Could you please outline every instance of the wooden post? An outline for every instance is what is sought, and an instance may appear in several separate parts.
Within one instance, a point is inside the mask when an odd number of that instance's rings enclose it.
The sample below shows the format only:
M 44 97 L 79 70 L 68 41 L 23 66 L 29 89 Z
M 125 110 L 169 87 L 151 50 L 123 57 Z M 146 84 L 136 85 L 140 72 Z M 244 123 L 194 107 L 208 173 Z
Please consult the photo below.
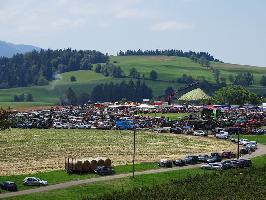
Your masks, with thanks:
M 135 142 L 136 138 L 136 129 L 134 126 L 134 136 L 133 147 L 134 145 L 133 150 L 133 178 L 135 178 L 135 156 L 136 144 L 136 140 Z

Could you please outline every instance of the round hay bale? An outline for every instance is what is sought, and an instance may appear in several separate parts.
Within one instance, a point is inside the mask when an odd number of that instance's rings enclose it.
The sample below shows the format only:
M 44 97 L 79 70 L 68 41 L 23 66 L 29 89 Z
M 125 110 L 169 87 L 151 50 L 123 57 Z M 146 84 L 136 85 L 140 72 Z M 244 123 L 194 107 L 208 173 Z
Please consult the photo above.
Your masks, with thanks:
M 97 158 L 97 166 L 104 166 L 104 160 L 101 158 Z
M 109 167 L 111 167 L 111 160 L 108 158 L 107 157 L 104 161 L 104 166 Z
M 98 165 L 97 166 L 97 161 L 95 160 L 90 160 L 90 164 L 91 170 L 95 170 L 96 169 Z
M 87 159 L 85 162 L 84 160 L 83 167 L 83 171 L 85 172 L 89 172 L 91 168 L 91 165 L 89 161 Z
M 77 161 L 75 165 L 74 163 L 74 169 L 79 172 L 82 172 L 82 165 L 83 167 L 82 161 Z

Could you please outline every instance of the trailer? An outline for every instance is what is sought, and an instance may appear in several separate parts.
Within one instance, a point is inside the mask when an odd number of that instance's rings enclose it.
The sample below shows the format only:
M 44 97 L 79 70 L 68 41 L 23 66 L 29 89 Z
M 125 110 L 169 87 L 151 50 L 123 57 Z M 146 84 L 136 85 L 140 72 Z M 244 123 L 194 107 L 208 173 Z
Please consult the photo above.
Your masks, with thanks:
M 76 173 L 80 174 L 83 173 L 87 173 L 94 172 L 94 169 L 95 171 L 97 167 L 106 167 L 111 168 L 111 160 L 108 158 L 104 158 L 100 157 L 93 159 L 95 158 L 82 159 L 78 159 L 70 157 L 66 157 L 65 160 L 65 169 L 67 173 L 71 174 Z

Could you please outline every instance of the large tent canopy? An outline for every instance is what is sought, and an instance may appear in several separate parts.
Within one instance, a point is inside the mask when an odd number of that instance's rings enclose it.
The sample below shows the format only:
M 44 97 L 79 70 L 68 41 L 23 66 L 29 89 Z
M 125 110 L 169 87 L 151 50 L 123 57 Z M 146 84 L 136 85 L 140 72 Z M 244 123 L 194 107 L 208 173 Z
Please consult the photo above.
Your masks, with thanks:
M 183 101 L 195 101 L 206 100 L 210 99 L 210 95 L 209 97 L 204 91 L 199 88 L 195 89 L 181 96 L 178 100 Z

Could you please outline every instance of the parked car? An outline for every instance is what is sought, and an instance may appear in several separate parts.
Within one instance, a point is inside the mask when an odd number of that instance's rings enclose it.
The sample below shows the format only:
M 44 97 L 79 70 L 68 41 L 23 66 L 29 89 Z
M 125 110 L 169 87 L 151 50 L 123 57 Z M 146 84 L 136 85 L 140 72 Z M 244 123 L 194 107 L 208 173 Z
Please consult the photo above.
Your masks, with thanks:
M 220 156 L 214 155 L 216 156 L 212 156 L 209 158 L 207 160 L 208 163 L 212 163 L 221 162 L 222 161 L 222 157 Z
M 240 163 L 239 160 L 231 160 L 230 163 L 231 168 L 239 168 L 240 167 Z
M 16 183 L 10 181 L 6 181 L 2 183 L 0 183 L 0 186 L 2 190 L 13 191 L 17 191 L 17 187 Z
M 253 143 L 248 143 L 244 146 L 250 149 L 251 151 L 255 151 L 257 149 L 257 145 Z
M 199 160 L 198 157 L 199 156 L 187 156 L 187 158 L 186 156 L 184 160 L 186 164 L 197 164 Z
M 209 164 L 205 164 L 200 167 L 203 169 L 218 170 L 223 170 L 224 168 L 222 164 L 220 163 L 207 163 Z
M 48 181 L 42 180 L 40 178 L 34 177 L 26 177 L 23 181 L 23 183 L 24 185 L 35 186 L 48 185 Z
M 207 136 L 207 132 L 202 130 L 197 130 L 193 132 L 193 135 L 196 136 Z
M 222 158 L 227 158 L 228 159 L 235 158 L 236 157 L 235 153 L 234 153 L 230 151 L 226 151 L 222 153 Z
M 181 159 L 176 159 L 178 160 L 174 160 L 173 163 L 175 166 L 182 166 L 186 165 L 186 162 L 185 161 Z
M 161 159 L 158 164 L 159 167 L 164 167 L 171 168 L 173 166 L 173 162 L 169 160 L 165 159 Z
M 220 131 L 220 132 L 216 134 L 216 138 L 221 139 L 228 139 L 229 137 L 229 133 L 225 131 Z
M 180 127 L 173 127 L 170 129 L 170 133 L 180 134 L 183 133 L 183 129 Z
M 102 166 L 98 166 L 94 171 L 95 173 L 100 175 L 103 176 L 107 175 L 111 175 L 115 173 L 113 169 L 109 167 Z
M 225 160 L 220 163 L 222 164 L 224 169 L 227 169 L 234 168 L 231 163 L 231 160 Z
M 250 142 L 249 141 L 248 139 L 243 139 L 243 138 L 239 140 L 239 144 L 242 145 L 244 145 Z
M 205 164 L 210 157 L 209 155 L 199 155 L 198 157 L 198 161 L 201 162 L 205 162 Z
M 237 161 L 239 161 L 241 166 L 246 167 L 251 167 L 252 165 L 252 161 L 249 159 L 245 159 L 241 158 Z
M 240 154 L 250 154 L 251 153 L 251 149 L 249 147 L 245 146 L 246 147 L 242 147 L 240 150 Z

